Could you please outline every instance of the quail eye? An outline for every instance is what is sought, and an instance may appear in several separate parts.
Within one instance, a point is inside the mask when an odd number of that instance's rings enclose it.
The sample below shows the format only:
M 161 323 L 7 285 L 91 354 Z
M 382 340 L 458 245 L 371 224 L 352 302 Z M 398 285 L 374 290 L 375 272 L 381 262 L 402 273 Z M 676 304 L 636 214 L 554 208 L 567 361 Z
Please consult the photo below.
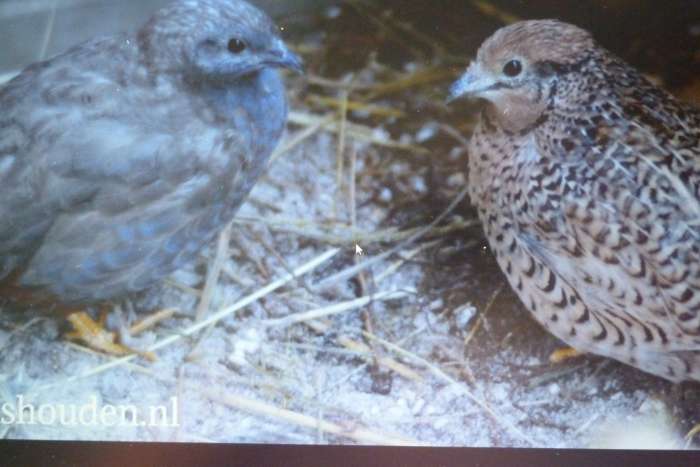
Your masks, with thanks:
M 520 74 L 522 70 L 522 63 L 518 60 L 510 60 L 505 64 L 503 68 L 503 72 L 506 76 L 510 77 L 514 77 Z
M 233 53 L 234 54 L 238 54 L 242 52 L 246 49 L 246 45 L 244 41 L 241 40 L 236 38 L 233 38 L 229 40 L 227 47 L 229 52 Z

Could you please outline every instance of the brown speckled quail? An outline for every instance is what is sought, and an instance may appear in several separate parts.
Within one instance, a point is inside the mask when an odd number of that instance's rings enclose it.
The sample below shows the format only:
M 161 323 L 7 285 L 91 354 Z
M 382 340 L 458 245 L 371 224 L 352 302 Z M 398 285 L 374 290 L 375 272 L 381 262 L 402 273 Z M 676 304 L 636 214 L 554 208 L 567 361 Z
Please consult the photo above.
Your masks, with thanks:
M 610 357 L 672 381 L 700 380 L 700 111 L 682 103 L 643 77 L 639 72 L 597 44 L 589 33 L 575 26 L 552 20 L 523 21 L 500 29 L 484 42 L 465 74 L 451 87 L 451 97 L 470 96 L 488 101 L 470 143 L 470 195 L 479 212 L 490 246 L 515 292 L 543 326 L 575 349 Z

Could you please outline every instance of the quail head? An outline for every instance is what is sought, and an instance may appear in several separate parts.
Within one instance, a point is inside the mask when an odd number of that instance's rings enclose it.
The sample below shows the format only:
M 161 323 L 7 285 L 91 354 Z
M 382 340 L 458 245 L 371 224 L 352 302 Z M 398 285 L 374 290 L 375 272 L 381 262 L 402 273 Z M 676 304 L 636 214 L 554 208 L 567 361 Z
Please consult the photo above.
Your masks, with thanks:
M 190 260 L 232 218 L 261 173 L 284 128 L 287 112 L 285 92 L 277 66 L 301 70 L 300 60 L 283 43 L 274 24 L 261 10 L 241 0 L 178 0 L 157 12 L 137 33 L 93 39 L 47 61 L 30 66 L 0 90 L 0 293 L 3 298 L 21 297 L 35 304 L 46 300 L 67 305 L 100 302 L 145 289 Z
M 497 31 L 482 44 L 474 61 L 451 89 L 451 97 L 469 96 L 487 101 L 469 145 L 470 197 L 477 208 L 491 247 L 512 288 L 541 325 L 575 349 L 609 357 L 672 381 L 700 380 L 700 113 L 648 81 L 639 72 L 596 43 L 587 31 L 552 19 L 518 22 Z

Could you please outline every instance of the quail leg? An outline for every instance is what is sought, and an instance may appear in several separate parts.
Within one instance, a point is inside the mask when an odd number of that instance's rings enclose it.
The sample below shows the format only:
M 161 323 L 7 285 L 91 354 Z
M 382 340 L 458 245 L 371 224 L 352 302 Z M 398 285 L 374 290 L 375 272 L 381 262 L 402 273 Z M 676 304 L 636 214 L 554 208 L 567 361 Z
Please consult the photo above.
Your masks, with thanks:
M 549 357 L 549 361 L 552 363 L 557 364 L 580 356 L 586 354 L 571 347 L 566 347 L 555 350 Z
M 148 352 L 136 350 L 117 342 L 116 334 L 105 329 L 104 325 L 107 311 L 103 309 L 100 314 L 100 318 L 98 322 L 94 321 L 86 311 L 77 311 L 68 315 L 67 318 L 74 330 L 66 335 L 67 338 L 73 340 L 79 340 L 83 342 L 92 349 L 109 355 L 118 356 L 123 356 L 133 354 L 138 354 L 149 360 L 154 361 L 155 357 L 152 352 Z

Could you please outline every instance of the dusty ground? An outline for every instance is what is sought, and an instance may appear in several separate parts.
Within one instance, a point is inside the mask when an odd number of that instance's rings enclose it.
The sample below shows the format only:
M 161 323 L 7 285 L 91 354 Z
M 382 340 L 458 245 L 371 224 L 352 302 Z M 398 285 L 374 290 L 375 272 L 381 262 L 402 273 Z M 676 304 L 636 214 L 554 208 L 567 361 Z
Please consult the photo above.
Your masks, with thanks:
M 290 23 L 290 32 L 310 70 L 305 78 L 290 77 L 291 114 L 289 131 L 269 169 L 239 213 L 228 238 L 202 252 L 199 263 L 175 274 L 167 283 L 132 300 L 135 313 L 126 306 L 109 316 L 114 328 L 166 308 L 171 316 L 127 341 L 133 348 L 155 351 L 156 361 L 98 355 L 62 338 L 62 321 L 36 313 L 0 312 L 0 404 L 16 405 L 19 395 L 32 405 L 85 404 L 96 398 L 97 406 L 130 404 L 144 410 L 176 402 L 177 426 L 0 425 L 0 437 L 37 439 L 400 444 L 567 447 L 593 446 L 684 447 L 694 440 L 682 438 L 699 419 L 700 391 L 697 384 L 675 386 L 615 362 L 588 355 L 554 366 L 547 356 L 562 344 L 539 328 L 509 289 L 490 254 L 467 200 L 455 203 L 464 188 L 467 155 L 463 147 L 473 121 L 473 105 L 465 104 L 448 109 L 443 102 L 447 85 L 486 35 L 519 11 L 484 9 L 485 2 L 473 2 L 461 27 L 454 26 L 460 15 L 428 13 L 419 7 L 399 13 L 356 2 L 328 10 L 302 28 Z M 695 61 L 686 73 L 640 58 L 652 73 L 680 88 L 691 82 Z

